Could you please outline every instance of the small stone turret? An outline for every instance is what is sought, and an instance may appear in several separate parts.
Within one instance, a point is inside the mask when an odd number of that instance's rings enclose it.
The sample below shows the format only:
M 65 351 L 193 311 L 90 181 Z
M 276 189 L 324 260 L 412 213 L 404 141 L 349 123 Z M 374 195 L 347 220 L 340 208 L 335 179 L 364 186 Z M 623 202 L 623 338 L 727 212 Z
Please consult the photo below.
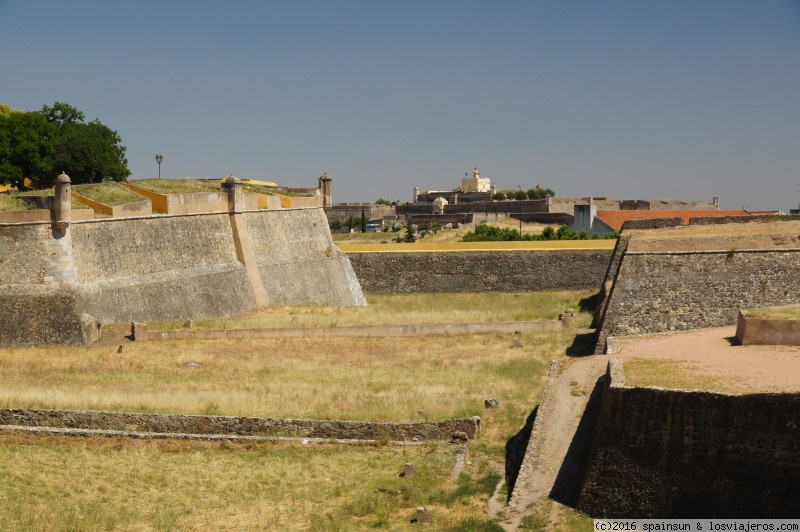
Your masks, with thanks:
M 318 187 L 323 198 L 323 207 L 329 207 L 333 205 L 332 198 L 332 178 L 325 172 L 318 178 Z
M 242 180 L 236 176 L 230 175 L 223 179 L 221 186 L 223 191 L 227 193 L 228 197 L 228 209 L 230 213 L 241 213 L 244 209 L 244 200 L 242 184 Z
M 72 204 L 71 189 L 71 180 L 69 176 L 63 172 L 56 178 L 55 190 L 55 194 L 52 207 L 53 211 L 53 228 L 62 233 L 65 233 L 71 222 L 71 208 Z

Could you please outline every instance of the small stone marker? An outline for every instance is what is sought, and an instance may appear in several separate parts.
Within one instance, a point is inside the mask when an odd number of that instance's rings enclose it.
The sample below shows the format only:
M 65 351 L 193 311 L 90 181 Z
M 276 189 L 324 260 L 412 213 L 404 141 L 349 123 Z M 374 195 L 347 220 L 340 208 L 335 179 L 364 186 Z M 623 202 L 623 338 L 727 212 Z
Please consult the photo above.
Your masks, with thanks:
M 183 324 L 183 328 L 185 328 L 190 329 L 194 327 L 194 321 L 192 320 L 186 320 Z
M 518 338 L 514 337 L 512 339 L 512 348 L 523 348 L 524 346 L 520 340 Z
M 402 476 L 405 477 L 414 477 L 419 476 L 419 473 L 417 469 L 410 463 L 406 463 L 404 466 L 404 471 Z
M 121 345 L 119 345 L 117 349 L 117 353 L 123 353 L 127 351 L 127 346 Z
M 426 524 L 433 522 L 433 518 L 431 514 L 427 510 L 424 506 L 418 506 L 417 509 L 417 514 L 416 521 L 417 523 Z
M 468 436 L 465 432 L 461 431 L 457 431 L 452 434 L 452 438 L 450 443 L 466 443 L 470 440 Z
M 417 413 L 419 418 L 425 419 L 427 418 L 427 414 L 426 411 L 422 410 L 418 410 Z
M 495 408 L 499 406 L 499 402 L 496 398 L 492 398 L 490 399 L 486 399 L 485 402 L 485 408 Z
M 131 340 L 136 341 L 143 341 L 147 339 L 147 323 L 141 323 L 131 322 Z

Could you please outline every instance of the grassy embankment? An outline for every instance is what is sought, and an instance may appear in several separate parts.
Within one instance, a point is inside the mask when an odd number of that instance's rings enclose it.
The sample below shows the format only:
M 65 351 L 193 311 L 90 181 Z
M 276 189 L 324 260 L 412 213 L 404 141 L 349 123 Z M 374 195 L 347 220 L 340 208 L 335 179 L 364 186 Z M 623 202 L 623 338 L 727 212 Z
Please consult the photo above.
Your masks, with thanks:
M 149 191 L 161 194 L 192 193 L 197 192 L 208 192 L 220 190 L 220 184 L 219 180 L 210 179 L 208 180 L 186 179 L 161 179 L 153 178 L 154 179 L 131 180 L 130 184 Z
M 336 339 L 269 339 L 131 343 L 126 351 L 118 354 L 115 345 L 0 350 L 0 370 L 5 378 L 0 404 L 7 407 L 79 408 L 181 413 L 405 421 L 481 415 L 486 429 L 470 446 L 470 462 L 458 482 L 449 479 L 455 449 L 447 445 L 348 447 L 261 443 L 205 443 L 61 438 L 0 433 L 0 519 L 14 529 L 126 528 L 149 529 L 237 528 L 324 529 L 348 530 L 362 526 L 405 530 L 419 505 L 424 505 L 437 517 L 433 530 L 485 529 L 485 503 L 501 478 L 507 440 L 520 429 L 538 400 L 550 358 L 563 353 L 575 334 L 558 333 L 522 334 L 523 349 L 512 349 L 509 335 L 468 335 L 453 337 Z M 529 295 L 487 294 L 450 298 L 436 295 L 371 298 L 372 305 L 348 317 L 348 308 L 330 312 L 340 326 L 416 318 L 414 307 L 432 307 L 419 316 L 443 322 L 460 307 L 470 307 L 475 320 L 512 305 L 523 319 L 558 312 L 589 294 L 572 293 L 538 299 Z M 265 315 L 265 325 L 306 323 L 319 309 L 278 309 Z M 421 472 L 420 478 L 399 478 L 405 462 L 413 462 Z M 482 404 L 485 398 L 498 398 L 501 407 L 487 410 Z M 185 368 L 184 362 L 199 362 L 203 368 Z M 371 312 L 384 318 L 366 318 Z
M 107 183 L 83 185 L 73 187 L 73 192 L 100 203 L 110 206 L 117 206 L 144 201 L 146 198 L 133 192 L 119 184 L 115 182 L 107 182 Z
M 19 195 L 40 196 L 54 196 L 54 188 L 48 189 L 34 190 L 18 193 L 0 194 L 0 211 L 9 211 L 34 210 L 38 208 L 18 198 Z M 72 209 L 89 209 L 89 207 L 73 198 L 72 201 Z
M 36 207 L 16 197 L 18 195 L 14 193 L 4 193 L 0 195 L 0 212 L 13 211 L 34 210 Z
M 796 320 L 800 319 L 800 304 L 796 304 L 792 305 L 747 309 L 747 316 L 752 318 L 769 319 Z

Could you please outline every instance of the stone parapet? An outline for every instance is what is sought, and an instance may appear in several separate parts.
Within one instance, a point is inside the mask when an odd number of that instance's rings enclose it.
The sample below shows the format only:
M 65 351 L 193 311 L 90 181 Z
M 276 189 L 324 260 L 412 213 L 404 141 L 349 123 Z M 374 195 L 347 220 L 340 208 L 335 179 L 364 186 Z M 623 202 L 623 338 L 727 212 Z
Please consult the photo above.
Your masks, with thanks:
M 404 423 L 328 420 L 314 420 L 188 415 L 133 413 L 74 410 L 0 409 L 0 425 L 23 427 L 43 427 L 69 429 L 111 430 L 135 433 L 218 435 L 301 437 L 335 439 L 404 441 L 421 440 L 450 440 L 455 432 L 464 432 L 471 440 L 479 435 L 481 428 L 481 417 L 476 417 L 427 422 Z

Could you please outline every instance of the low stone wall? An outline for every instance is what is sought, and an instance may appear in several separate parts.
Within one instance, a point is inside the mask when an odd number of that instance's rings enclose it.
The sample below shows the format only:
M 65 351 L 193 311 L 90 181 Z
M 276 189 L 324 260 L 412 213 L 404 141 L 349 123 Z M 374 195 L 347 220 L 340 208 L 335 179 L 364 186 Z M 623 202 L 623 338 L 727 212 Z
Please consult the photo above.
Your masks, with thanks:
M 519 251 L 429 252 L 406 252 L 350 253 L 348 257 L 365 292 L 381 294 L 428 292 L 522 292 L 529 291 L 597 289 L 601 284 L 612 254 L 612 250 L 527 250 Z
M 742 345 L 800 345 L 800 320 L 782 319 L 752 318 L 748 316 L 746 311 L 740 311 L 737 320 L 736 339 Z
M 152 212 L 151 200 L 147 199 L 126 204 L 113 206 L 104 204 L 73 192 L 72 196 L 83 204 L 88 206 L 95 212 L 101 213 L 116 218 L 143 216 L 150 216 Z
M 537 321 L 469 323 L 422 324 L 386 325 L 342 327 L 309 327 L 258 329 L 199 329 L 153 330 L 148 329 L 136 334 L 136 340 L 167 340 L 192 338 L 197 339 L 289 337 L 330 337 L 334 338 L 349 337 L 392 337 L 434 335 L 450 335 L 504 333 L 556 331 L 571 327 L 571 320 L 541 320 Z
M 796 518 L 800 510 L 800 394 L 772 394 L 730 395 L 707 392 L 625 387 L 621 380 L 621 362 L 613 361 L 609 368 L 602 395 L 594 445 L 585 480 L 577 505 L 580 510 L 597 518 Z
M 139 187 L 133 182 L 120 182 L 121 185 L 151 201 L 153 211 L 168 214 L 192 214 L 212 212 L 223 212 L 228 210 L 228 198 L 224 192 L 219 191 L 173 194 L 161 194 Z M 244 210 L 255 210 L 259 208 L 259 199 L 257 194 L 243 193 Z
M 50 209 L 32 209 L 34 210 L 14 211 L 0 212 L 0 224 L 18 224 L 42 222 L 50 222 L 52 217 Z M 94 211 L 91 209 L 72 209 L 72 221 L 79 221 L 94 219 Z
M 431 422 L 398 423 L 327 420 L 312 420 L 185 415 L 130 413 L 95 411 L 42 410 L 30 409 L 0 409 L 0 425 L 23 427 L 42 427 L 74 429 L 110 430 L 142 433 L 259 436 L 322 438 L 327 439 L 359 439 L 401 441 L 422 440 L 450 440 L 455 432 L 464 432 L 471 440 L 479 434 L 481 427 L 480 416 Z
M 536 462 L 541 452 L 540 446 L 543 442 L 544 433 L 543 428 L 547 419 L 551 417 L 555 402 L 555 395 L 556 380 L 562 372 L 563 366 L 563 360 L 553 359 L 550 366 L 548 377 L 544 387 L 536 410 L 536 414 L 520 466 L 513 484 L 508 488 L 511 492 L 509 499 L 509 507 L 514 508 L 520 506 L 520 500 L 525 498 L 527 486 L 533 479 L 531 478 Z

